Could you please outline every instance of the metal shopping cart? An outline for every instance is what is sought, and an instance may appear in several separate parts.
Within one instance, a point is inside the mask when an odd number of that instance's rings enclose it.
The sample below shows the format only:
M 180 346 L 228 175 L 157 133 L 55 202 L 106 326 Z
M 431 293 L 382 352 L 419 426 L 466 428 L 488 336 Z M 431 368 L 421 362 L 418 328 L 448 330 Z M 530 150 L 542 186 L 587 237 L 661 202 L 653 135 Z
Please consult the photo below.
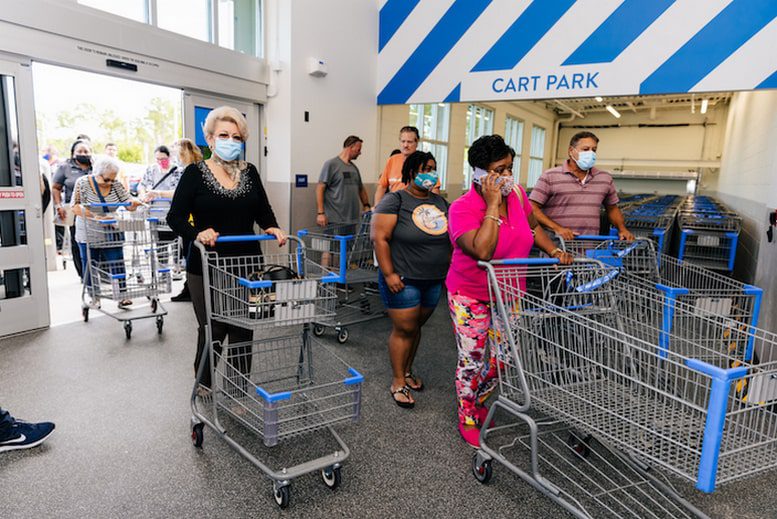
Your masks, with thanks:
M 333 328 L 337 334 L 337 341 L 342 344 L 348 340 L 349 335 L 348 326 L 380 318 L 387 315 L 379 295 L 377 284 L 378 270 L 370 234 L 371 212 L 365 212 L 359 222 L 348 224 L 337 224 L 314 230 L 303 230 L 298 233 L 305 243 L 307 253 L 311 259 L 336 271 L 338 275 L 339 295 L 335 315 L 330 319 L 318 321 L 313 325 L 313 333 L 317 336 L 323 335 L 326 328 Z
M 166 311 L 159 300 L 159 295 L 171 292 L 170 269 L 159 266 L 156 255 L 157 235 L 156 231 L 157 219 L 148 217 L 144 211 L 129 212 L 124 210 L 128 203 L 88 204 L 89 210 L 97 216 L 84 219 L 86 228 L 86 270 L 83 277 L 82 302 L 82 315 L 85 322 L 89 320 L 90 309 L 96 309 L 122 323 L 127 340 L 131 338 L 133 320 L 155 318 L 158 334 L 162 333 Z M 111 312 L 102 307 L 102 300 L 119 301 L 146 298 L 150 304 Z
M 149 215 L 158 219 L 157 230 L 158 234 L 157 253 L 157 257 L 160 265 L 170 269 L 172 280 L 178 280 L 182 278 L 183 267 L 182 240 L 172 230 L 167 223 L 166 217 L 171 205 L 172 199 L 168 198 L 155 198 L 147 202 L 149 206 L 147 210 Z
M 693 483 L 704 492 L 713 492 L 718 485 L 777 467 L 777 414 L 771 409 L 777 398 L 777 336 L 751 327 L 731 329 L 727 318 L 696 312 L 694 308 L 677 301 L 673 310 L 676 327 L 669 329 L 655 326 L 653 294 L 620 278 L 620 272 L 591 260 L 578 260 L 571 266 L 560 266 L 554 258 L 480 263 L 488 272 L 490 293 L 494 304 L 493 335 L 497 352 L 500 395 L 484 423 L 490 423 L 499 408 L 527 427 L 527 432 L 497 447 L 490 439 L 513 425 L 481 429 L 481 448 L 473 458 L 473 472 L 482 481 L 490 477 L 492 460 L 496 459 L 577 517 L 704 517 L 703 513 L 679 496 L 668 478 L 663 481 L 645 468 L 652 466 Z M 524 446 L 530 470 L 524 470 L 507 458 L 516 446 Z M 558 423 L 572 429 L 565 441 Z M 534 419 L 529 412 L 551 416 L 551 420 Z M 533 279 L 531 292 L 523 288 L 525 279 Z M 588 472 L 601 460 L 606 468 Z M 739 345 L 734 349 L 720 348 L 719 343 Z M 551 433 L 543 432 L 550 421 Z
M 234 449 L 272 479 L 274 500 L 282 509 L 289 505 L 291 481 L 300 475 L 320 471 L 325 485 L 334 489 L 341 483 L 341 465 L 349 457 L 349 449 L 332 427 L 336 423 L 359 420 L 363 376 L 311 336 L 309 324 L 330 318 L 334 314 L 337 276 L 308 258 L 303 243 L 296 237 L 290 235 L 288 252 L 224 258 L 215 252 L 209 252 L 197 241 L 202 259 L 207 321 L 206 344 L 191 397 L 192 416 L 192 440 L 196 448 L 202 447 L 204 425 L 210 427 Z M 261 439 L 265 447 L 274 447 L 284 440 L 325 430 L 338 445 L 335 451 L 291 465 L 284 459 L 278 469 L 271 468 L 267 450 L 261 455 L 249 452 L 250 439 L 242 439 L 238 430 L 227 431 L 224 420 Z M 212 324 L 214 320 L 251 330 L 255 337 L 249 342 L 224 345 L 212 342 Z M 272 235 L 218 237 L 219 242 L 267 241 L 276 239 Z M 206 393 L 200 384 L 206 369 L 210 369 L 212 388 Z

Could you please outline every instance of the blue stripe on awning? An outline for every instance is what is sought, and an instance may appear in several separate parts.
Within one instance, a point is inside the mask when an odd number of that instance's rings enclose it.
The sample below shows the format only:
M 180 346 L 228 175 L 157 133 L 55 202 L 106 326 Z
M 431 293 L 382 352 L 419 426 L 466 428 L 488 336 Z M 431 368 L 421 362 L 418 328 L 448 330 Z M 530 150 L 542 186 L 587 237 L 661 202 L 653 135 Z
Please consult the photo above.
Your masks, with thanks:
M 448 53 L 458 42 L 465 33 L 488 6 L 492 0 L 457 0 L 448 10 L 432 29 L 423 41 L 379 94 L 378 99 L 378 104 L 404 104 Z
M 461 87 L 461 83 L 459 83 L 444 100 L 443 102 L 447 103 L 460 102 Z
M 575 65 L 612 62 L 619 55 L 632 43 L 662 14 L 673 4 L 676 0 L 652 0 L 648 2 L 641 0 L 625 0 L 565 61 L 563 65 Z
M 689 91 L 698 83 L 777 16 L 777 0 L 734 0 L 690 40 L 640 84 L 640 94 L 652 94 Z
M 758 89 L 777 88 L 777 71 L 773 73 L 756 87 Z
M 407 18 L 419 2 L 419 0 L 388 0 L 381 9 L 379 13 L 379 51 L 381 51 L 385 45 L 392 37 Z
M 473 68 L 472 72 L 507 70 L 514 68 L 517 64 L 521 60 L 567 11 L 575 2 L 575 0 L 556 0 L 552 2 L 539 0 L 534 0 L 521 14 L 517 19 Z

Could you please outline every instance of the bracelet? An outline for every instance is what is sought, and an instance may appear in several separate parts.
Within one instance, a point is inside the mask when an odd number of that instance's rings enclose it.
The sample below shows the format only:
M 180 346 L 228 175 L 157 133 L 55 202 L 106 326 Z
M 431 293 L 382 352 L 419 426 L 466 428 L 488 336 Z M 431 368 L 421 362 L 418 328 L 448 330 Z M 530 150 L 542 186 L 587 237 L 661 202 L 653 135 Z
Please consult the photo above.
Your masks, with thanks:
M 498 226 L 501 226 L 502 222 L 499 218 L 492 215 L 485 215 L 486 220 L 487 219 L 490 219 L 496 222 Z
M 551 251 L 550 256 L 555 257 L 556 255 L 556 253 L 562 253 L 563 255 L 564 251 L 560 248 L 557 247 Z
M 318 212 L 317 215 L 323 215 L 326 213 L 324 212 Z

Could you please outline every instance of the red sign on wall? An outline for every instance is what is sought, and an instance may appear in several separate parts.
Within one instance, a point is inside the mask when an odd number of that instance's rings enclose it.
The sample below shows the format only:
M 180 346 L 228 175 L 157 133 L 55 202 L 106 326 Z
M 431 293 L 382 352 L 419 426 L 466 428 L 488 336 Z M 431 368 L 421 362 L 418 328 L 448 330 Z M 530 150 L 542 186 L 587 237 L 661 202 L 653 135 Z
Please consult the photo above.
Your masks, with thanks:
M 24 191 L 20 189 L 18 190 L 0 190 L 0 199 L 20 199 L 24 198 Z

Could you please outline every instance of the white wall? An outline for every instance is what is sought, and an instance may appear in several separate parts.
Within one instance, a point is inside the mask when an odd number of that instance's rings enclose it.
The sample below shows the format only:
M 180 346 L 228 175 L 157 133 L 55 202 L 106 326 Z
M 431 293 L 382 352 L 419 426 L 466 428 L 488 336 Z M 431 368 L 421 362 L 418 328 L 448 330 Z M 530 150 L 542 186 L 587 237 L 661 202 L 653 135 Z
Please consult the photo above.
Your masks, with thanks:
M 736 93 L 732 101 L 726 127 L 720 176 L 715 188 L 707 191 L 718 197 L 743 216 L 743 225 L 735 272 L 737 276 L 764 289 L 766 302 L 761 312 L 761 326 L 777 333 L 777 242 L 769 243 L 766 238 L 768 212 L 777 209 L 777 91 L 764 91 Z

